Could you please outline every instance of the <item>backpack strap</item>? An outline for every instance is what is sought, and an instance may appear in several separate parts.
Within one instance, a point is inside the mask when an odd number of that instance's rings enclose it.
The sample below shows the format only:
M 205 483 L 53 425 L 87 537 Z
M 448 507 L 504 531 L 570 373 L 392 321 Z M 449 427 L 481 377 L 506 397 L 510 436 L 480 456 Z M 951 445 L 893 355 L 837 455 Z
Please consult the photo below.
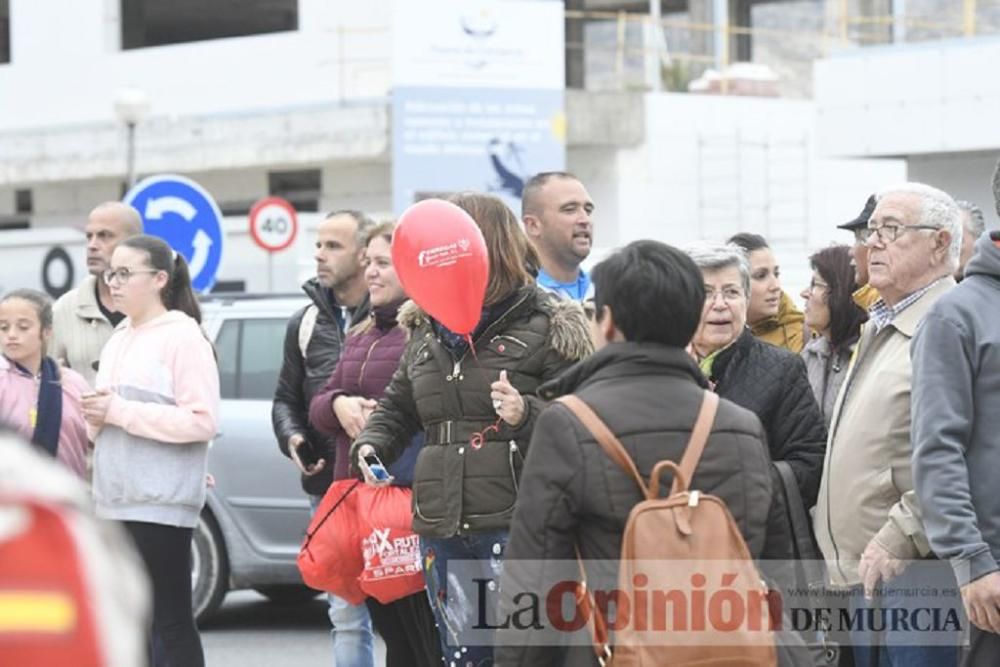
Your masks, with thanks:
M 318 313 L 318 307 L 314 304 L 310 304 L 304 312 L 298 330 L 298 343 L 303 361 L 307 358 L 307 349 L 313 333 L 316 324 Z
M 591 433 L 608 456 L 636 481 L 644 496 L 648 496 L 647 486 L 637 469 L 632 459 L 621 443 L 614 435 L 607 426 L 587 404 L 575 395 L 570 394 L 561 397 L 556 400 L 568 408 L 581 422 L 587 430 Z
M 713 425 L 719 402 L 718 394 L 705 390 L 703 394 L 703 400 L 697 417 L 691 432 L 690 438 L 679 465 L 680 472 L 685 482 L 690 484 L 697 465 L 702 455 Z M 679 491 L 679 479 L 675 477 L 671 489 L 671 496 Z

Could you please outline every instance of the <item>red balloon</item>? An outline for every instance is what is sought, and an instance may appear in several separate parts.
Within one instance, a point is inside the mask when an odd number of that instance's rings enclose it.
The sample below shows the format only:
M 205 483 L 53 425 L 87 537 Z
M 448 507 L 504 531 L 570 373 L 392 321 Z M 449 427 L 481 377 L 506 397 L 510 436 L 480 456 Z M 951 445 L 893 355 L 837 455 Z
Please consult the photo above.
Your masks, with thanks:
M 433 318 L 456 334 L 470 335 L 480 321 L 489 273 L 489 263 L 485 241 L 476 223 L 462 208 L 441 199 L 428 199 L 413 204 L 400 217 L 394 233 L 391 249 L 394 268 L 407 295 Z

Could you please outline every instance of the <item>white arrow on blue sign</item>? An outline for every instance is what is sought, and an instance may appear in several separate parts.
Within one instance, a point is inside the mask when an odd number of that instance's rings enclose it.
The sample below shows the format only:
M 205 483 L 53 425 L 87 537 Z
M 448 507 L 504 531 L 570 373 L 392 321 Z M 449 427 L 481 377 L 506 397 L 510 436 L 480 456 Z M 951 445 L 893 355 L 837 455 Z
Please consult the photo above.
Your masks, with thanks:
M 194 289 L 200 292 L 208 292 L 215 283 L 221 264 L 224 241 L 221 222 L 222 216 L 218 205 L 206 190 L 190 179 L 179 175 L 168 174 L 148 177 L 137 184 L 125 195 L 124 202 L 138 209 L 143 219 L 145 233 L 162 238 L 176 251 L 182 254 L 188 263 Z

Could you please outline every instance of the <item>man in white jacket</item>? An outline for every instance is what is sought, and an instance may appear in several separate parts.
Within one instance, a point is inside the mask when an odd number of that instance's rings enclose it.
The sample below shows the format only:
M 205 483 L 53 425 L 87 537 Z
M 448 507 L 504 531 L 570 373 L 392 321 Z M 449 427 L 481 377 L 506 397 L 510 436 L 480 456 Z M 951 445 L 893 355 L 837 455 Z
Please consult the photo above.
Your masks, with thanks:
M 89 274 L 78 287 L 62 295 L 55 304 L 53 310 L 53 334 L 47 354 L 79 373 L 93 386 L 97 372 L 96 366 L 103 348 L 115 327 L 125 316 L 115 311 L 110 296 L 109 288 L 102 279 L 103 272 L 109 268 L 113 251 L 122 240 L 143 233 L 142 220 L 138 211 L 130 206 L 114 200 L 97 205 L 89 214 L 85 228 L 87 269 Z

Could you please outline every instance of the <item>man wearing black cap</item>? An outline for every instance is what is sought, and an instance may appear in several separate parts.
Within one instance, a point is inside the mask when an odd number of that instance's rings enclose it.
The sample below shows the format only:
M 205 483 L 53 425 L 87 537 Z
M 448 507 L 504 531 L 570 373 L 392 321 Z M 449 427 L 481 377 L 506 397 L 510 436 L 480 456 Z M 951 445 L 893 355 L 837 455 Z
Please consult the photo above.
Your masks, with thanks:
M 868 284 L 868 248 L 865 242 L 868 236 L 867 226 L 872 213 L 877 205 L 876 197 L 873 193 L 868 199 L 861 213 L 854 219 L 838 226 L 838 228 L 850 231 L 854 234 L 854 242 L 852 248 L 852 263 L 855 269 L 855 280 L 858 287 L 853 296 L 854 300 L 865 312 L 879 297 L 878 292 Z

